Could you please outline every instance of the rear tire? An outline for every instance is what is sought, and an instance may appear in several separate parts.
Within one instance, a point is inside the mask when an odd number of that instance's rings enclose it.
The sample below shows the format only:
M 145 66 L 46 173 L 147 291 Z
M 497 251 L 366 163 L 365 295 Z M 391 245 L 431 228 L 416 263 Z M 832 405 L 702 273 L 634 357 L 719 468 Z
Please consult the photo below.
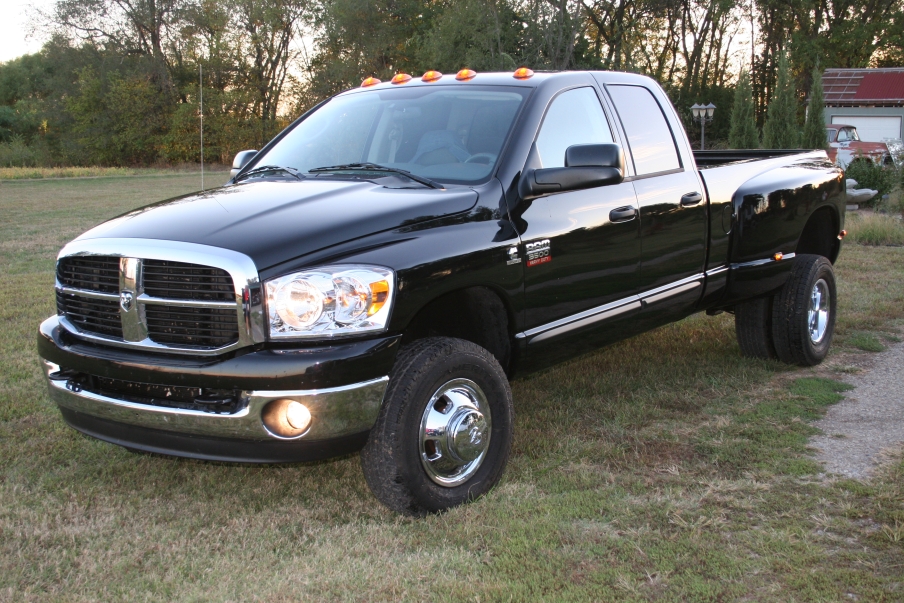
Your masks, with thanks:
M 768 359 L 773 359 L 777 358 L 773 337 L 772 326 L 773 296 L 746 301 L 735 306 L 735 318 L 736 336 L 743 356 L 751 358 Z
M 786 363 L 807 366 L 817 365 L 826 357 L 833 337 L 837 302 L 836 285 L 833 266 L 826 257 L 815 255 L 798 255 L 795 259 L 791 274 L 788 280 L 774 300 L 772 319 L 775 350 L 779 359 Z
M 374 495 L 389 508 L 402 514 L 418 516 L 445 510 L 480 497 L 491 489 L 501 478 L 511 449 L 514 416 L 511 391 L 505 374 L 495 357 L 482 347 L 464 340 L 451 338 L 428 338 L 418 340 L 401 350 L 391 374 L 382 408 L 361 455 L 362 466 L 367 483 Z

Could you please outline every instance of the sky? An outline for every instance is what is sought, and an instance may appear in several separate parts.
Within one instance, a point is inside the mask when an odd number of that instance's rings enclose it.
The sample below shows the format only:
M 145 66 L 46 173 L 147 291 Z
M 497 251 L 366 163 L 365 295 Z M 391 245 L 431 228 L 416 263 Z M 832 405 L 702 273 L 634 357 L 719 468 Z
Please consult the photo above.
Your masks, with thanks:
M 28 14 L 30 8 L 48 10 L 54 5 L 54 0 L 3 0 L 3 17 L 0 21 L 0 62 L 5 62 L 22 55 L 37 52 L 41 47 L 45 38 L 40 34 L 27 38 L 30 22 Z

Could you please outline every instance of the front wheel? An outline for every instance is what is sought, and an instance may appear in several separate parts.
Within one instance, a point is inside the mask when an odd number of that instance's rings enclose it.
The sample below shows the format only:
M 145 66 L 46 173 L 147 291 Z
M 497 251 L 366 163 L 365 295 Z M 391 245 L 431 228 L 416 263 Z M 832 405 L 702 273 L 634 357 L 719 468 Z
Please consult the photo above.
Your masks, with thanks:
M 787 282 L 773 301 L 772 328 L 776 355 L 784 362 L 804 366 L 816 366 L 826 357 L 833 337 L 837 306 L 836 283 L 832 265 L 826 257 L 815 255 L 800 255 L 795 258 L 791 274 Z
M 512 444 L 513 418 L 512 395 L 503 369 L 488 351 L 470 342 L 451 338 L 429 338 L 417 341 L 401 350 L 392 373 L 382 408 L 361 456 L 362 466 L 368 486 L 382 503 L 401 514 L 418 515 L 445 510 L 482 496 L 498 482 L 505 468 Z

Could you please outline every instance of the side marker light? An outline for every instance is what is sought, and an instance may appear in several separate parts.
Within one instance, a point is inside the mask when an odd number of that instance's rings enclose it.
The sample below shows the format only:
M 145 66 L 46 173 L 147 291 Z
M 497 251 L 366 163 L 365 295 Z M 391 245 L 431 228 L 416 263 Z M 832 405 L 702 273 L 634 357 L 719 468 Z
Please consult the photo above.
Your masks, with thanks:
M 847 235 L 847 231 L 845 230 L 841 230 L 837 238 L 839 239 L 837 240 L 843 240 L 846 235 Z
M 774 261 L 778 261 L 782 260 L 783 256 L 783 254 L 782 252 L 778 252 L 773 255 L 773 259 Z
M 443 74 L 437 71 L 433 70 L 429 70 L 424 73 L 421 79 L 425 82 L 431 82 L 436 81 L 443 77 Z
M 412 76 L 408 74 L 402 73 L 398 73 L 389 81 L 393 84 L 403 84 L 411 80 Z
M 381 80 L 371 76 L 363 80 L 360 87 L 369 87 L 381 83 Z
M 456 75 L 456 80 L 463 81 L 467 81 L 474 78 L 477 74 L 476 72 L 468 68 L 464 68 L 459 71 Z
M 513 77 L 516 79 L 527 79 L 533 76 L 534 72 L 530 69 L 525 67 L 521 67 L 514 72 Z

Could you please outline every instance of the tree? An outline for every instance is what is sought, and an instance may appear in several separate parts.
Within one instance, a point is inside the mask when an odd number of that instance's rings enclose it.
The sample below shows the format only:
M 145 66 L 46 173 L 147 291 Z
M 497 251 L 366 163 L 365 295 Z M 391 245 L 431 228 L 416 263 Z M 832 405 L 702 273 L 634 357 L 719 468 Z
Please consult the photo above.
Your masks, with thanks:
M 798 148 L 800 140 L 800 133 L 797 118 L 797 106 L 796 93 L 790 70 L 787 54 L 782 53 L 779 58 L 778 70 L 774 93 L 767 109 L 767 116 L 764 128 L 763 144 L 765 148 L 776 149 L 789 149 Z
M 813 70 L 811 92 L 803 134 L 802 147 L 812 149 L 825 149 L 827 144 L 824 109 L 822 78 L 819 68 Z
M 744 70 L 740 75 L 736 89 L 731 119 L 731 126 L 729 136 L 729 147 L 736 149 L 751 149 L 759 147 L 759 136 L 757 131 L 751 82 L 748 72 Z

